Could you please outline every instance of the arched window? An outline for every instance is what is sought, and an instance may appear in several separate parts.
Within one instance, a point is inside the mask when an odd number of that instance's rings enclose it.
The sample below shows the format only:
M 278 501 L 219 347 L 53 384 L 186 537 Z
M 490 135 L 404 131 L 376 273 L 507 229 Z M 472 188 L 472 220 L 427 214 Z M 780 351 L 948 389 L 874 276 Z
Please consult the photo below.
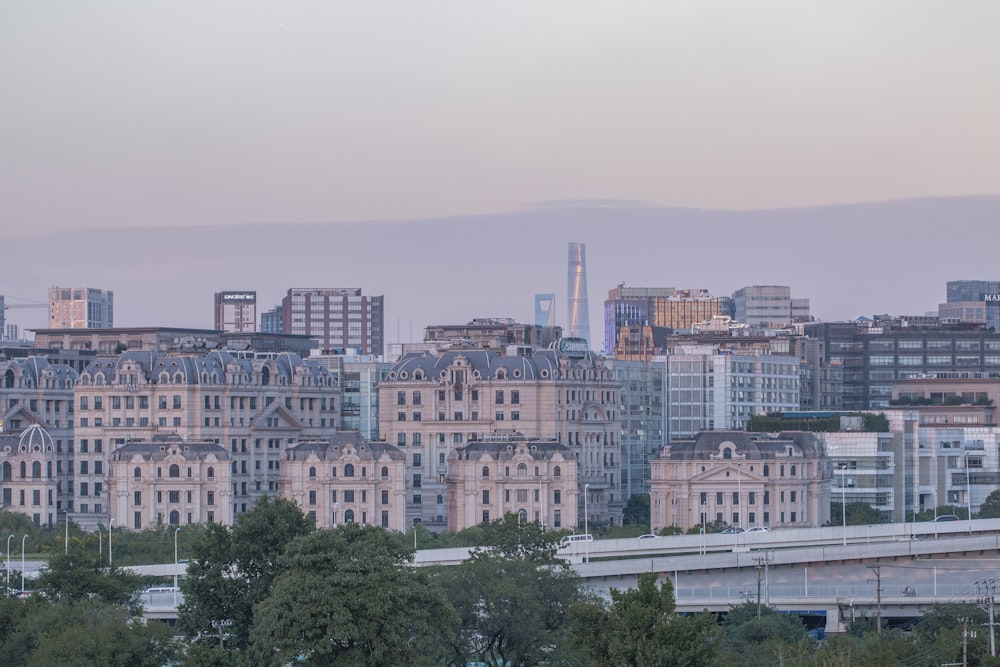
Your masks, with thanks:
M 178 510 L 172 510 L 169 515 L 169 525 L 179 525 L 180 521 L 180 515 Z
M 764 464 L 763 469 L 763 476 L 765 477 L 769 477 L 769 466 L 768 464 Z
M 36 479 L 41 478 L 41 463 L 37 461 L 32 463 L 32 478 Z
M 522 509 L 518 510 L 518 515 L 520 523 L 521 522 L 527 522 L 527 514 L 526 510 L 522 508 Z
M 723 459 L 728 460 L 732 459 L 732 450 L 728 447 L 723 450 Z
M 314 467 L 310 467 L 309 470 L 309 477 L 311 478 L 315 478 L 316 476 L 316 468 Z
M 346 464 L 344 467 L 344 477 L 353 477 L 355 473 L 353 464 Z
M 482 477 L 487 478 L 489 477 L 489 470 L 488 466 L 483 466 L 482 471 Z
M 349 509 L 344 512 L 344 522 L 349 524 L 354 522 L 354 510 Z
M 261 384 L 264 386 L 268 386 L 270 383 L 270 371 L 266 366 L 262 368 L 261 375 Z
M 180 475 L 180 467 L 176 464 L 171 464 L 168 474 L 170 478 L 178 478 Z
M 10 481 L 12 478 L 12 465 L 8 462 L 4 462 L 2 468 L 2 474 L 0 477 L 5 481 Z
M 214 467 L 209 467 L 207 470 L 207 477 L 211 479 L 215 477 L 215 474 Z
M 517 477 L 522 478 L 527 476 L 527 467 L 525 463 L 520 463 L 517 467 Z
M 133 473 L 133 477 L 136 478 L 141 478 L 141 475 L 142 477 L 140 466 L 139 468 L 138 466 L 134 468 Z
M 793 464 L 790 468 L 790 475 L 794 477 L 795 475 L 796 477 L 796 466 L 794 465 Z
M 781 466 L 780 464 L 780 477 L 784 477 L 785 475 L 785 467 L 783 463 Z
M 561 477 L 561 467 L 559 466 L 555 466 L 553 473 L 554 478 L 555 477 Z
M 384 466 L 381 469 L 381 478 L 385 478 L 389 477 L 389 472 L 388 467 Z

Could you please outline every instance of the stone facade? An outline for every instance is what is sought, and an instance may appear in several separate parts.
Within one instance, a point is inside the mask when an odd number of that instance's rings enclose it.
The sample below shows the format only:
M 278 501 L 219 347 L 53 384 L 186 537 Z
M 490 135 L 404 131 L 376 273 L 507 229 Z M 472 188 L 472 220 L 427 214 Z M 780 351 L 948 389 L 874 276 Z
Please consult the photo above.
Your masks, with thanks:
M 175 435 L 165 435 L 120 446 L 112 453 L 107 478 L 109 497 L 109 523 L 117 527 L 139 530 L 158 525 L 175 525 L 216 522 L 230 524 L 233 519 L 232 506 L 229 500 L 231 463 L 226 449 L 213 443 L 186 441 Z
M 51 436 L 38 424 L 33 424 L 18 435 L 0 435 L 0 494 L 3 509 L 23 513 L 32 518 L 36 524 L 53 526 L 56 522 L 59 508 L 57 497 L 62 485 L 57 474 L 58 455 Z
M 507 513 L 519 514 L 523 521 L 537 521 L 547 528 L 559 529 L 572 527 L 578 524 L 577 510 L 579 491 L 576 456 L 569 447 L 553 441 L 531 440 L 518 435 L 492 438 L 486 441 L 478 441 L 453 450 L 448 458 L 447 488 L 448 506 L 448 530 L 452 532 L 503 517 Z
M 651 462 L 651 527 L 654 531 L 673 525 L 685 530 L 704 524 L 716 522 L 747 528 L 761 526 L 773 528 L 821 526 L 830 520 L 830 494 L 833 471 L 822 443 L 812 433 L 788 432 L 773 436 L 758 436 L 736 431 L 701 432 L 692 440 L 674 441 L 664 447 L 660 455 Z
M 446 528 L 446 480 L 449 456 L 455 449 L 497 434 L 520 433 L 530 439 L 552 440 L 565 445 L 577 456 L 580 485 L 589 484 L 593 498 L 590 512 L 603 521 L 620 523 L 624 501 L 621 490 L 621 385 L 615 378 L 611 362 L 590 352 L 548 349 L 525 356 L 504 356 L 488 350 L 451 350 L 437 354 L 415 352 L 400 359 L 379 386 L 379 418 L 381 438 L 407 452 L 407 523 L 424 522 L 434 529 Z M 582 516 L 582 495 L 576 512 Z
M 288 448 L 281 462 L 278 490 L 280 496 L 294 501 L 315 520 L 317 528 L 331 528 L 343 523 L 358 523 L 405 531 L 405 464 L 403 452 L 394 446 L 379 442 L 367 442 L 356 432 L 342 432 L 326 440 L 302 442 Z

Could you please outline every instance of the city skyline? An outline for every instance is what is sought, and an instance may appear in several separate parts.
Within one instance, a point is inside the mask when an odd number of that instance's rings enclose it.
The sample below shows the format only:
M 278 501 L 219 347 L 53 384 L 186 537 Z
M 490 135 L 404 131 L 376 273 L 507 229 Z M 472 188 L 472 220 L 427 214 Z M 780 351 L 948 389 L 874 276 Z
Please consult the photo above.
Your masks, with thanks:
M 733 212 L 594 204 L 513 213 L 394 223 L 226 226 L 195 229 L 93 230 L 42 236 L 28 244 L 14 244 L 0 267 L 0 291 L 11 305 L 22 299 L 42 301 L 52 284 L 81 284 L 115 291 L 115 326 L 175 326 L 208 329 L 213 325 L 213 293 L 233 286 L 256 291 L 259 313 L 272 308 L 294 285 L 325 286 L 349 285 L 385 297 L 385 342 L 419 341 L 427 325 L 464 323 L 476 317 L 512 317 L 525 324 L 534 321 L 534 294 L 555 292 L 557 305 L 566 303 L 566 244 L 574 239 L 587 244 L 591 331 L 598 337 L 603 330 L 603 301 L 616 285 L 707 289 L 712 295 L 727 296 L 746 285 L 788 285 L 796 296 L 810 300 L 812 316 L 826 322 L 884 313 L 916 315 L 936 310 L 945 300 L 948 280 L 995 280 L 992 239 L 997 238 L 1000 197 L 963 197 L 910 200 L 818 208 Z M 8 321 L 24 328 L 44 328 L 45 309 L 7 310 Z M 473 249 L 468 245 L 481 236 L 491 238 L 487 250 Z M 565 327 L 567 312 L 557 307 L 556 324 Z

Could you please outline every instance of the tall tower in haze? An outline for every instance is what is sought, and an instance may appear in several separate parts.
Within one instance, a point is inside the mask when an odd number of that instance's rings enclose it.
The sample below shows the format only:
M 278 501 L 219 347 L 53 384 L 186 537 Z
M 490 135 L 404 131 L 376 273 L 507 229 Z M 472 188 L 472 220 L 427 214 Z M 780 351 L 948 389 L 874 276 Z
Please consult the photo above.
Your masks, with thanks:
M 585 244 L 572 241 L 569 245 L 568 262 L 568 331 L 567 336 L 585 339 L 590 345 L 590 326 L 586 274 Z

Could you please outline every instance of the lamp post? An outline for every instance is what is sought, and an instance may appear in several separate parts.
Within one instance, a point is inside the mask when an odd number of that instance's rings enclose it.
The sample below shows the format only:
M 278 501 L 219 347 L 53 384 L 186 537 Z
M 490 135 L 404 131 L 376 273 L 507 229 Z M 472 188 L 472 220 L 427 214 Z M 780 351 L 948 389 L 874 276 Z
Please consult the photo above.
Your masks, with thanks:
M 109 521 L 109 567 L 113 566 L 112 565 L 112 537 L 113 521 L 112 517 Z
M 64 553 L 68 555 L 68 532 L 69 514 L 67 510 L 65 520 L 65 530 L 64 543 L 65 549 Z
M 589 484 L 585 484 L 584 504 L 585 514 L 585 534 L 589 536 L 589 513 L 588 509 L 589 489 Z M 586 546 L 586 550 L 585 563 L 589 558 L 589 541 Z
M 971 512 L 971 488 L 969 466 L 969 452 L 966 450 L 965 457 L 965 463 L 967 483 L 967 491 L 966 495 L 967 499 L 967 508 L 968 518 L 970 521 L 972 517 Z M 971 530 L 971 522 L 970 525 L 970 532 Z
M 174 602 L 176 606 L 178 583 L 178 569 L 179 565 L 178 556 L 178 535 L 181 527 L 176 527 L 174 537 L 175 565 L 173 587 Z
M 742 529 L 742 525 L 741 484 L 741 464 L 737 462 L 737 474 L 738 490 L 736 499 L 737 519 L 737 526 Z
M 22 551 L 21 578 L 21 593 L 23 594 L 25 591 L 25 545 L 26 539 L 30 536 L 27 534 L 25 534 L 22 539 Z
M 841 487 L 842 503 L 842 515 L 843 537 L 843 546 L 846 546 L 846 491 L 845 476 L 847 467 L 845 463 L 841 463 L 839 467 L 841 472 L 841 479 L 840 483 Z
M 7 556 L 6 579 L 6 586 L 9 592 L 10 566 L 11 562 L 10 555 L 10 540 L 16 536 L 14 534 L 10 534 L 7 539 Z

